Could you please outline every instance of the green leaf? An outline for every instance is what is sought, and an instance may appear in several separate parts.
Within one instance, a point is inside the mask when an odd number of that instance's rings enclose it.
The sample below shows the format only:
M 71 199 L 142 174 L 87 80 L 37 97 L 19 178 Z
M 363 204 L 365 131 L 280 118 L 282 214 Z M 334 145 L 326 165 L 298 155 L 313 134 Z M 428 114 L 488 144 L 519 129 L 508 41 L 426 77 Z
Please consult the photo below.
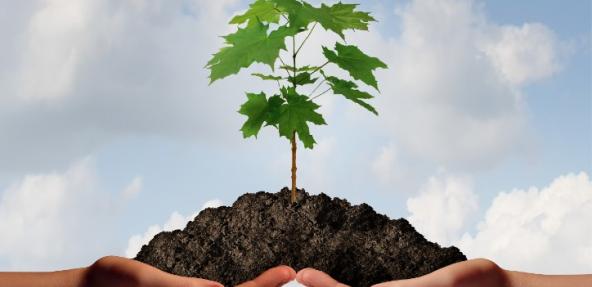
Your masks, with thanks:
M 270 75 L 263 74 L 259 73 L 253 73 L 250 75 L 258 77 L 263 80 L 272 80 L 276 81 L 284 79 L 284 78 L 280 76 Z
M 368 23 L 375 20 L 368 12 L 355 11 L 357 4 L 344 4 L 340 2 L 330 6 L 322 4 L 320 8 L 315 8 L 305 3 L 304 6 L 308 8 L 310 10 L 309 14 L 312 19 L 322 25 L 326 29 L 334 32 L 344 39 L 345 37 L 343 31 L 348 29 L 361 30 L 368 30 Z
M 248 117 L 248 118 L 241 128 L 244 138 L 247 138 L 251 136 L 256 136 L 265 122 L 268 122 L 268 125 L 274 125 L 274 121 L 277 121 L 279 114 L 279 107 L 283 104 L 284 100 L 278 96 L 274 96 L 267 100 L 266 96 L 263 92 L 259 94 L 247 93 L 248 100 L 240 107 L 239 113 Z
M 357 89 L 358 87 L 355 83 L 350 81 L 344 80 L 331 76 L 325 76 L 323 72 L 323 74 L 331 87 L 334 94 L 338 94 L 342 95 L 346 98 L 360 105 L 369 111 L 377 115 L 379 115 L 375 108 L 363 100 L 373 99 L 373 96 L 366 92 L 361 91 Z
M 378 86 L 373 71 L 378 68 L 388 68 L 387 65 L 377 58 L 366 55 L 358 48 L 352 45 L 343 45 L 337 42 L 335 48 L 338 53 L 323 46 L 323 51 L 326 58 L 331 62 L 336 64 L 341 68 L 349 72 L 350 75 L 355 79 L 360 80 L 378 90 Z
M 289 13 L 294 13 L 299 11 L 302 7 L 303 6 L 301 2 L 297 0 L 270 0 L 270 2 L 273 2 L 279 10 L 288 12 Z
M 279 23 L 280 13 L 272 1 L 264 0 L 258 0 L 251 4 L 249 8 L 244 14 L 236 16 L 230 21 L 230 24 L 241 24 L 248 21 L 252 21 L 257 20 L 262 22 Z
M 304 85 L 311 84 L 316 82 L 317 78 L 311 78 L 311 74 L 308 72 L 303 72 L 301 73 L 296 75 L 296 77 L 290 77 L 289 80 L 297 85 Z
M 266 121 L 266 126 L 270 126 L 268 125 L 275 126 L 277 129 L 279 122 L 279 120 L 281 116 L 281 107 L 284 103 L 285 102 L 283 98 L 282 97 L 278 95 L 273 95 L 275 96 L 270 97 L 268 103 L 268 117 Z
M 237 32 L 223 37 L 226 41 L 227 46 L 223 47 L 218 53 L 214 54 L 211 60 L 207 63 L 206 67 L 210 69 L 210 83 L 228 76 L 239 72 L 241 68 L 246 68 L 256 62 L 267 64 L 273 69 L 276 60 L 279 56 L 279 52 L 286 49 L 285 42 L 286 37 L 295 35 L 298 31 L 293 28 L 282 26 L 268 34 L 268 25 L 256 21 L 248 25 L 244 28 L 239 28 Z
M 313 6 L 306 2 L 301 2 L 294 0 L 269 0 L 277 5 L 279 10 L 287 12 L 290 21 L 290 25 L 305 28 L 312 22 L 317 22 L 327 30 L 333 31 L 344 39 L 343 31 L 348 29 L 363 30 L 368 30 L 368 23 L 376 20 L 367 12 L 356 11 L 358 4 L 344 4 L 340 2 L 330 6 L 323 4 L 318 8 Z
M 280 107 L 279 128 L 280 135 L 292 140 L 294 130 L 306 148 L 312 149 L 316 142 L 310 133 L 308 124 L 309 122 L 318 125 L 325 125 L 326 123 L 321 114 L 317 113 L 316 111 L 320 106 L 311 101 L 306 96 L 297 94 L 294 88 L 282 88 L 282 94 L 287 100 L 285 104 Z
M 311 72 L 316 70 L 320 67 L 307 65 L 305 66 L 297 67 L 297 72 Z M 290 71 L 293 71 L 293 67 L 288 65 L 283 65 L 279 67 L 282 69 L 286 69 Z

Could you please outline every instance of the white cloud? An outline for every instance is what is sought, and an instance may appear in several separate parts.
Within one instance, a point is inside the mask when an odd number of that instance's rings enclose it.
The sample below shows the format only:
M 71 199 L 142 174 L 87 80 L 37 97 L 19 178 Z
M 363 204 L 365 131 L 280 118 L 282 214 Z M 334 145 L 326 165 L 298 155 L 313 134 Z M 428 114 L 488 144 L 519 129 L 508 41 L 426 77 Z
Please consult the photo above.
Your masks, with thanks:
M 135 257 L 140 250 L 142 246 L 148 244 L 154 236 L 163 231 L 170 231 L 185 228 L 186 224 L 197 216 L 201 210 L 208 208 L 215 208 L 223 205 L 222 201 L 218 199 L 213 199 L 205 202 L 200 210 L 186 217 L 175 211 L 171 214 L 169 218 L 162 226 L 157 224 L 156 225 L 152 225 L 142 234 L 138 234 L 134 235 L 128 240 L 128 244 L 125 251 L 125 256 L 129 258 Z
M 89 264 L 95 259 L 105 254 L 111 253 L 112 247 L 108 234 L 113 232 L 112 227 L 118 210 L 117 201 L 107 193 L 99 191 L 97 178 L 92 158 L 87 158 L 73 164 L 67 171 L 28 175 L 14 183 L 0 194 L 0 265 L 2 270 L 42 270 L 82 266 Z
M 521 88 L 524 83 L 543 79 L 554 74 L 559 66 L 557 46 L 559 42 L 549 28 L 539 23 L 526 23 L 521 26 L 503 25 L 491 22 L 482 10 L 482 6 L 470 0 L 428 0 L 424 1 L 412 1 L 397 11 L 400 21 L 401 35 L 389 39 L 376 32 L 352 34 L 353 42 L 388 62 L 389 69 L 377 73 L 383 94 L 376 98 L 376 105 L 382 112 L 380 118 L 385 129 L 397 143 L 402 153 L 409 153 L 447 167 L 472 168 L 488 167 L 510 155 L 525 149 L 530 143 L 527 136 L 529 132 L 527 110 Z
M 141 192 L 143 185 L 143 178 L 141 177 L 135 177 L 124 190 L 123 189 L 122 196 L 126 199 L 131 199 L 137 197 L 140 192 Z
M 592 268 L 592 226 L 589 222 L 592 218 L 592 183 L 588 175 L 584 172 L 577 174 L 569 174 L 556 178 L 549 186 L 541 188 L 517 189 L 499 194 L 488 209 L 484 219 L 478 226 L 477 234 L 465 234 L 457 244 L 469 257 L 487 257 L 507 268 L 532 272 L 568 274 L 575 273 L 589 273 Z
M 428 181 L 421 189 L 418 195 L 407 200 L 407 207 L 410 214 L 408 220 L 429 240 L 438 242 L 443 245 L 448 245 L 462 234 L 478 209 L 478 203 L 477 196 L 473 190 L 473 184 L 469 178 L 460 176 L 441 176 L 439 177 L 431 177 Z
M 0 69 L 0 134 L 4 135 L 0 153 L 0 170 L 22 171 L 29 168 L 43 169 L 66 165 L 69 159 L 88 154 L 106 144 L 123 137 L 136 136 L 157 136 L 178 138 L 205 143 L 229 144 L 240 143 L 238 129 L 243 119 L 235 110 L 243 100 L 243 90 L 264 90 L 273 87 L 247 80 L 246 76 L 231 77 L 232 85 L 217 83 L 207 86 L 207 72 L 202 66 L 223 42 L 219 37 L 233 29 L 226 22 L 241 2 L 237 0 L 213 1 L 77 1 L 49 0 L 28 5 L 15 3 L 2 30 L 11 44 L 0 47 L 0 56 L 5 64 Z M 443 164 L 458 165 L 487 165 L 520 148 L 527 124 L 518 84 L 539 80 L 554 74 L 558 68 L 557 49 L 558 41 L 551 30 L 539 23 L 527 23 L 521 26 L 498 25 L 488 21 L 478 6 L 469 0 L 449 1 L 413 1 L 398 12 L 402 22 L 400 38 L 389 38 L 377 32 L 349 34 L 348 41 L 358 43 L 370 52 L 380 56 L 388 62 L 390 70 L 378 72 L 383 94 L 374 102 L 382 113 L 379 119 L 401 146 L 401 152 L 411 152 Z M 330 45 L 336 37 L 318 30 L 304 47 L 302 63 L 322 63 L 318 44 Z M 331 113 L 335 97 L 321 97 L 323 113 Z
M 73 2 L 60 0 L 58 1 L 47 1 L 42 9 L 33 13 L 25 32 L 23 57 L 19 72 L 20 88 L 18 96 L 23 97 L 28 100 L 50 99 L 67 95 L 75 79 L 75 74 L 89 42 L 89 29 L 91 29 L 90 14 L 93 8 L 93 1 L 77 1 Z
M 496 32 L 491 39 L 487 39 L 482 48 L 493 63 L 499 73 L 512 84 L 519 85 L 533 81 L 546 78 L 559 71 L 560 67 L 559 58 L 561 50 L 553 32 L 547 27 L 539 23 L 525 23 L 521 27 L 511 26 L 506 26 L 498 27 Z
M 218 199 L 214 199 L 206 202 L 202 205 L 201 210 L 208 208 L 216 208 L 221 206 L 224 204 L 223 201 L 222 201 Z M 192 215 L 191 219 L 197 215 L 198 214 L 193 214 L 195 215 Z
M 226 140 L 230 137 L 241 138 L 237 131 L 243 118 L 235 112 L 245 96 L 243 91 L 255 87 L 243 77 L 235 77 L 233 85 L 215 84 L 208 87 L 207 72 L 203 67 L 213 52 L 220 47 L 222 40 L 219 36 L 228 32 L 229 6 L 233 11 L 240 1 L 105 1 L 87 0 L 77 1 L 49 0 L 35 2 L 30 5 L 14 4 L 6 22 L 11 25 L 1 28 L 2 35 L 12 44 L 0 46 L 0 55 L 10 55 L 0 67 L 0 131 L 4 138 L 0 147 L 0 171 L 7 170 L 16 173 L 67 166 L 70 159 L 92 153 L 101 147 L 116 140 L 133 136 L 169 137 L 207 144 L 214 142 L 223 145 L 241 142 Z
M 401 176 L 397 161 L 397 152 L 395 146 L 391 144 L 382 148 L 379 154 L 372 160 L 371 165 L 371 169 L 375 176 L 382 182 L 386 183 L 390 183 Z
M 578 174 L 569 174 L 556 178 L 549 186 L 541 188 L 515 189 L 509 192 L 500 192 L 486 210 L 484 218 L 479 221 L 475 232 L 468 232 L 475 218 L 476 210 L 475 192 L 467 179 L 450 178 L 431 178 L 419 195 L 408 200 L 409 220 L 427 238 L 443 245 L 456 245 L 470 258 L 484 257 L 492 260 L 506 268 L 520 271 L 551 274 L 567 274 L 588 273 L 592 267 L 592 229 L 590 222 L 592 215 L 592 182 L 587 174 L 583 172 Z

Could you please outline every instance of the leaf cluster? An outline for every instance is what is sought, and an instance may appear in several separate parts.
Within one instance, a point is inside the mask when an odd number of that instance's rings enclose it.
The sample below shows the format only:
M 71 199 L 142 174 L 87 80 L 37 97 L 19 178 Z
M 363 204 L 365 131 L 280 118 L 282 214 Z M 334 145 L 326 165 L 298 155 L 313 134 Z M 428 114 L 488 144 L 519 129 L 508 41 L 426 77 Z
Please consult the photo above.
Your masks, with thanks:
M 314 30 L 319 25 L 327 31 L 335 33 L 345 42 L 345 30 L 368 30 L 369 23 L 376 20 L 367 12 L 357 11 L 357 4 L 346 4 L 339 2 L 332 5 L 321 4 L 318 8 L 305 1 L 293 0 L 255 0 L 245 12 L 232 18 L 230 23 L 238 26 L 237 31 L 223 37 L 226 45 L 213 56 L 206 66 L 210 71 L 210 83 L 238 73 L 256 63 L 264 64 L 270 67 L 272 74 L 255 73 L 251 74 L 263 80 L 278 82 L 279 92 L 268 97 L 265 93 L 247 93 L 247 100 L 240 108 L 239 113 L 248 117 L 241 129 L 244 137 L 257 136 L 262 127 L 269 126 L 277 128 L 280 136 L 292 139 L 296 133 L 306 148 L 313 148 L 315 141 L 309 130 L 309 124 L 326 125 L 325 119 L 316 111 L 321 107 L 312 100 L 330 91 L 336 95 L 340 95 L 377 115 L 376 109 L 367 102 L 374 97 L 367 92 L 360 90 L 356 80 L 378 91 L 378 85 L 374 73 L 377 68 L 388 68 L 383 62 L 362 52 L 358 47 L 337 42 L 333 49 L 324 46 L 319 52 L 325 56 L 326 62 L 322 64 L 297 66 L 297 57 L 300 50 Z M 329 64 L 333 64 L 347 72 L 354 79 L 350 80 L 327 75 L 323 69 Z M 286 45 L 286 40 L 292 40 L 291 50 L 292 62 L 288 63 L 280 57 L 281 51 L 289 51 Z M 317 84 L 309 93 L 301 94 L 298 90 L 313 84 Z M 306 33 L 304 40 L 296 46 L 296 35 Z M 317 95 L 313 94 L 323 85 L 328 86 L 327 90 Z M 278 71 L 286 75 L 278 75 Z

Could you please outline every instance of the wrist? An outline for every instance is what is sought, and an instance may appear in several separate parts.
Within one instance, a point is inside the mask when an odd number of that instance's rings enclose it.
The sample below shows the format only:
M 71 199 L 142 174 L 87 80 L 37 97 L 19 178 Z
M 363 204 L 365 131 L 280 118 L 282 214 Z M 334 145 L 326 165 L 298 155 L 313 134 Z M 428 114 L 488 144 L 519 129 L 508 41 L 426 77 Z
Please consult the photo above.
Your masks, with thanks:
M 0 273 L 0 286 L 23 287 L 86 287 L 84 284 L 84 280 L 86 268 L 80 268 L 76 269 L 50 272 L 10 272 Z

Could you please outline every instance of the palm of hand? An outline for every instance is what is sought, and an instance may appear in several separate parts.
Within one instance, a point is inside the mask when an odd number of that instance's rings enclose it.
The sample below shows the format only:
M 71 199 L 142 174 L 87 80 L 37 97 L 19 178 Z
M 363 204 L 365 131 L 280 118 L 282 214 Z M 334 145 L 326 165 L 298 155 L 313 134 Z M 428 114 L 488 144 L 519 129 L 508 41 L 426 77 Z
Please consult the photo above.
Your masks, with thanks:
M 503 270 L 491 261 L 483 259 L 475 259 L 451 265 L 424 276 L 412 279 L 388 282 L 375 285 L 372 287 L 498 287 L 507 285 Z M 306 268 L 298 272 L 296 280 L 305 286 L 310 287 L 350 287 L 339 282 L 322 272 L 311 268 Z
M 126 258 L 111 256 L 99 259 L 88 269 L 85 279 L 84 287 L 102 287 L 106 286 L 115 287 L 167 287 L 171 286 L 188 287 L 223 287 L 223 285 L 217 282 L 203 279 L 184 277 L 167 273 L 146 264 Z M 253 280 L 244 283 L 236 287 L 275 287 L 280 286 L 294 279 L 297 273 L 291 268 L 286 266 L 280 266 L 268 270 Z

